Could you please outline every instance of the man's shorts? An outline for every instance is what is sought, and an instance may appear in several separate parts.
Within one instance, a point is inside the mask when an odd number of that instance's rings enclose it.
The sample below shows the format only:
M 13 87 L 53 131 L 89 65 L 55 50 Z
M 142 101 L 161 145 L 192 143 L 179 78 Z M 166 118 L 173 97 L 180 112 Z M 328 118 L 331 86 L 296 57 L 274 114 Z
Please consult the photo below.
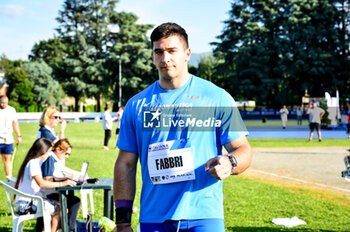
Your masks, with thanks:
M 117 128 L 115 134 L 119 135 L 120 129 L 121 128 Z
M 320 129 L 320 123 L 310 123 L 309 126 L 311 131 L 313 131 L 315 128 L 318 132 Z
M 200 219 L 198 220 L 182 220 L 180 221 L 168 220 L 162 223 L 142 223 L 140 224 L 141 232 L 176 232 L 179 226 L 179 231 L 182 232 L 223 232 L 225 231 L 224 220 L 222 219 Z
M 8 154 L 12 155 L 13 153 L 13 143 L 11 144 L 0 144 L 0 154 Z

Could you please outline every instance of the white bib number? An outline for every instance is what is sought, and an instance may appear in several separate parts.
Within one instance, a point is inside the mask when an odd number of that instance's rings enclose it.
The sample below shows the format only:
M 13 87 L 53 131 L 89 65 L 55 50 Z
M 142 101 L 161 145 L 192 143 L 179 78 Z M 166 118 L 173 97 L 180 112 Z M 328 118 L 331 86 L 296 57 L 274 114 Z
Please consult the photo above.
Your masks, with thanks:
M 195 174 L 194 170 L 193 161 L 192 150 L 187 141 L 188 140 L 173 140 L 171 141 L 161 142 L 148 145 L 148 168 L 151 180 L 153 184 L 165 184 L 191 180 L 195 180 Z

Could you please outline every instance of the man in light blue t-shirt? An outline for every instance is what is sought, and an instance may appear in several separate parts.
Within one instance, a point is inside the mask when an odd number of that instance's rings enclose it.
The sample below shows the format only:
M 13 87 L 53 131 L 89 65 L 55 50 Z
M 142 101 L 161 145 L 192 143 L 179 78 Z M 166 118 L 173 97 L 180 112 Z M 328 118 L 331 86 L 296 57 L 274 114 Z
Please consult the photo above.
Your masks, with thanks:
M 116 220 L 118 231 L 132 231 L 130 226 L 132 209 L 136 188 L 136 170 L 138 158 L 141 164 L 142 184 L 140 214 L 140 221 L 141 231 L 212 231 L 223 232 L 224 228 L 222 181 L 232 174 L 239 174 L 248 168 L 251 162 L 252 150 L 246 138 L 247 132 L 233 98 L 224 90 L 207 81 L 188 73 L 188 61 L 192 52 L 188 46 L 188 38 L 184 29 L 175 23 L 166 23 L 155 28 L 151 35 L 152 49 L 152 59 L 158 70 L 159 80 L 129 100 L 125 108 L 120 129 L 120 135 L 117 146 L 120 150 L 115 166 L 114 175 L 114 194 L 116 210 Z M 222 146 L 228 151 L 228 155 L 223 155 Z

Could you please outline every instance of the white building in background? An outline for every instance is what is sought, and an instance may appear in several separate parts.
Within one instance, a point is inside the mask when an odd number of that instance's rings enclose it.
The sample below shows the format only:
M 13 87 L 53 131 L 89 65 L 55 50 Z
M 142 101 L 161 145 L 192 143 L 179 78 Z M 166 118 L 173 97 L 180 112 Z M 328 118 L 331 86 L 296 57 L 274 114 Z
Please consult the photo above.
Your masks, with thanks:
M 339 118 L 340 120 L 341 118 L 341 117 L 339 105 L 339 93 L 337 89 L 336 93 L 336 97 L 331 97 L 329 93 L 327 92 L 325 92 L 325 97 L 327 104 L 328 109 L 327 110 L 329 114 L 328 117 L 331 121 L 331 125 L 333 126 L 337 126 Z

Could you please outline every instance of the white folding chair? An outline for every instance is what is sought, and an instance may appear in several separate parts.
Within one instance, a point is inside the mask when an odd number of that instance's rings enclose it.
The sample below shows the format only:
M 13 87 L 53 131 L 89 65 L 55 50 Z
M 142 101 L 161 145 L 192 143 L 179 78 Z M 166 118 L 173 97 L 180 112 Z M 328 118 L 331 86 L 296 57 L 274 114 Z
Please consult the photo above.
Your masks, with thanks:
M 79 189 L 81 196 L 81 204 L 83 216 L 84 219 L 88 218 L 87 217 L 88 211 L 88 196 L 89 198 L 89 203 L 91 211 L 91 212 L 89 213 L 94 214 L 94 207 L 93 194 L 93 190 L 91 189 L 81 189 L 80 191 Z M 6 176 L 9 182 L 15 184 L 17 180 L 17 178 L 15 177 Z
M 44 228 L 45 232 L 50 232 L 51 230 L 51 216 L 49 213 L 45 213 L 44 210 L 44 203 L 43 199 L 39 196 L 34 195 L 26 194 L 14 188 L 14 184 L 10 182 L 2 181 L 0 181 L 3 185 L 4 186 L 9 205 L 13 219 L 13 227 L 12 232 L 22 232 L 22 227 L 23 221 L 29 220 L 40 217 L 43 217 L 44 223 Z M 19 196 L 23 196 L 34 200 L 39 203 L 37 205 L 37 210 L 35 214 L 20 215 L 16 213 L 16 211 L 14 208 L 14 195 Z
M 17 178 L 12 176 L 6 176 L 6 177 L 8 181 L 9 182 L 15 184 L 17 180 Z

